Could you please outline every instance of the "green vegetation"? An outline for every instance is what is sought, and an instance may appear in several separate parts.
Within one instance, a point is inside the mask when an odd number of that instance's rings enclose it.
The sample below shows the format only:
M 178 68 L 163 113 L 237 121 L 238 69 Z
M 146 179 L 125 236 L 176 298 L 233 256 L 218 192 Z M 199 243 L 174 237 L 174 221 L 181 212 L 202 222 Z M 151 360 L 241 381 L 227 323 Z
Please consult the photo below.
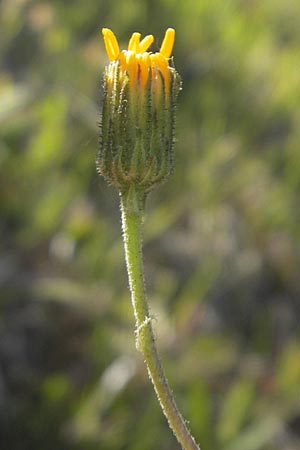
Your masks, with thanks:
M 0 359 L 0 448 L 4 450 L 169 450 L 178 448 L 157 405 L 141 359 L 134 346 L 133 322 L 120 232 L 119 195 L 97 176 L 95 166 L 97 147 L 102 72 L 107 60 L 100 30 L 104 26 L 114 30 L 122 44 L 134 30 L 161 37 L 152 48 L 157 49 L 168 25 L 177 29 L 174 57 L 184 88 L 179 98 L 175 171 L 168 183 L 150 195 L 147 208 L 150 213 L 145 224 L 145 261 L 149 300 L 158 342 L 171 386 L 202 450 L 296 450 L 300 444 L 300 279 L 299 275 L 300 253 L 300 69 L 300 8 L 297 0 L 208 0 L 179 2 L 174 0 L 114 0 L 58 1 L 2 0 L 0 7 L 1 42 L 0 105 L 0 282 L 1 286 Z

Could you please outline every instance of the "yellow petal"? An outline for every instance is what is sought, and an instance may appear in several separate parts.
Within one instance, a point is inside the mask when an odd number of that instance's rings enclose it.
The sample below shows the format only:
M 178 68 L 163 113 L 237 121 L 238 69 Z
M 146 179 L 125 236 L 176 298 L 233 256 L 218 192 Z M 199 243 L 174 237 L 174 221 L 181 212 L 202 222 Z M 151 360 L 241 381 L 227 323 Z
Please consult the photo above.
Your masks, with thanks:
M 132 87 L 134 86 L 137 73 L 137 63 L 136 56 L 135 52 L 131 51 L 127 51 L 126 54 L 126 69 L 129 79 L 131 88 Z
M 140 54 L 138 60 L 140 72 L 140 81 L 142 88 L 144 88 L 147 82 L 149 74 L 150 62 L 150 57 L 149 53 L 145 52 L 142 54 Z
M 139 53 L 143 53 L 147 51 L 151 44 L 153 43 L 154 39 L 153 35 L 148 35 L 140 42 L 139 47 Z
M 136 32 L 134 33 L 133 33 L 129 41 L 128 48 L 128 50 L 132 51 L 136 53 L 138 52 L 138 48 L 139 48 L 141 34 Z
M 164 39 L 160 48 L 160 53 L 166 58 L 170 58 L 173 49 L 175 37 L 175 30 L 171 28 L 168 28 L 165 34 L 165 35 Z
M 120 52 L 118 42 L 115 35 L 114 34 L 111 30 L 107 28 L 103 28 L 102 31 L 103 36 L 107 54 L 110 61 L 117 59 Z

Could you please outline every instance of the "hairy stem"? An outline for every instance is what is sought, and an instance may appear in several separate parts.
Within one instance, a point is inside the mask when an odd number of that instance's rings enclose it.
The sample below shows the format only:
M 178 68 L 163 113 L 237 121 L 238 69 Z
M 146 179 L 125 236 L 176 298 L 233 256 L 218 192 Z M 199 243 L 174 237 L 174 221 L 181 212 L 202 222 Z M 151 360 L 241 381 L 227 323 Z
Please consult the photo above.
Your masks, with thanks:
M 142 252 L 142 239 L 141 230 L 142 226 L 144 197 L 133 188 L 125 193 L 121 193 L 121 203 L 123 234 L 127 269 L 131 294 L 131 298 L 136 324 L 136 345 L 139 351 L 143 354 L 149 375 L 152 382 L 160 404 L 170 426 L 179 442 L 184 450 L 201 450 L 191 435 L 181 414 L 177 406 L 163 369 L 155 342 L 148 305 L 146 297 L 144 275 Z

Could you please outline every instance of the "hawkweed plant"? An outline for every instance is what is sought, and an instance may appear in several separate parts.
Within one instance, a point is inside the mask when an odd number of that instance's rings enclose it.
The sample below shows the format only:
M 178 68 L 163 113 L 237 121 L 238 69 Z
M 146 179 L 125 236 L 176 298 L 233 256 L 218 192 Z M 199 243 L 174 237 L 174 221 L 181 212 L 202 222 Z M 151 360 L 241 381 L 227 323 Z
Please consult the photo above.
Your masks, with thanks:
M 154 40 L 152 34 L 141 39 L 141 33 L 134 32 L 130 38 L 127 50 L 120 51 L 118 42 L 114 34 L 110 29 L 104 28 L 102 32 L 109 62 L 105 69 L 103 81 L 103 99 L 99 153 L 97 160 L 97 170 L 109 183 L 118 189 L 120 197 L 124 246 L 132 304 L 136 325 L 135 331 L 136 347 L 142 353 L 159 402 L 171 429 L 184 450 L 200 450 L 191 434 L 177 406 L 166 377 L 156 345 L 146 294 L 142 250 L 142 227 L 146 197 L 151 190 L 168 179 L 173 167 L 173 155 L 176 100 L 181 87 L 180 77 L 173 65 L 172 53 L 176 31 L 171 28 L 167 29 L 160 50 L 154 54 L 148 50 Z

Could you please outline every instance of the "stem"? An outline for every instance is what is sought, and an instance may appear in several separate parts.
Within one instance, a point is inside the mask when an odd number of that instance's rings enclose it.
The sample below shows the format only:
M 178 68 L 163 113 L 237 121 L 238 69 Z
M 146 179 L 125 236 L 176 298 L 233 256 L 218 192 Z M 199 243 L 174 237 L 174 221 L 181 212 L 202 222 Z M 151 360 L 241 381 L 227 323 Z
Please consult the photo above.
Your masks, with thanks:
M 131 298 L 136 324 L 136 348 L 143 353 L 149 376 L 152 382 L 160 404 L 170 426 L 179 442 L 184 450 L 200 450 L 194 439 L 191 435 L 181 414 L 177 406 L 163 369 L 155 342 L 153 330 L 146 297 L 142 253 L 142 237 L 141 233 L 143 213 L 144 195 L 132 188 L 121 195 L 121 203 L 123 234 L 127 269 L 131 294 Z

